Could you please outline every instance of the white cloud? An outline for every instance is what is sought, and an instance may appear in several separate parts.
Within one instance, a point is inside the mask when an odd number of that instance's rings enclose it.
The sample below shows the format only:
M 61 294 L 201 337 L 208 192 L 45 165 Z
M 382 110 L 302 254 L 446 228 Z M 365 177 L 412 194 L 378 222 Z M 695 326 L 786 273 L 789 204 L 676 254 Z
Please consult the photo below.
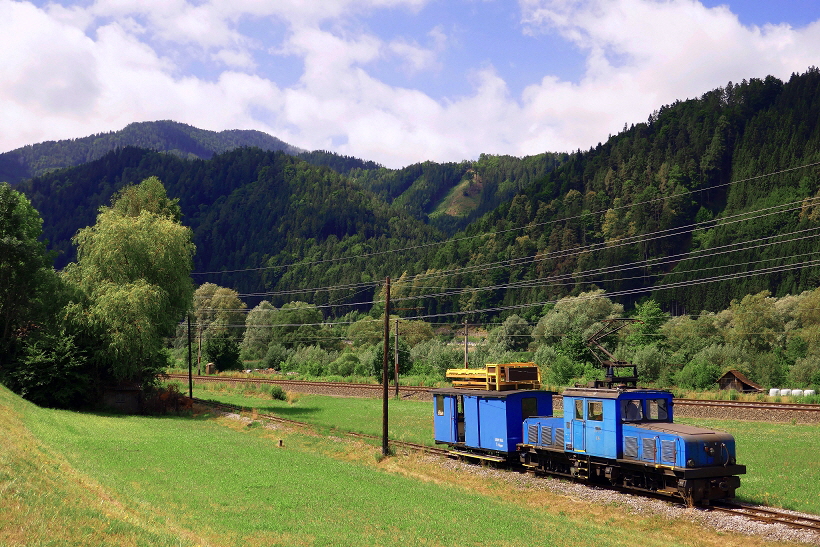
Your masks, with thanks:
M 358 17 L 384 10 L 404 10 L 412 17 L 428 0 L 274 0 L 99 0 L 82 8 L 51 4 L 41 10 L 26 1 L 0 0 L 0 35 L 6 47 L 0 61 L 0 151 L 48 139 L 69 138 L 120 128 L 135 120 L 173 119 L 208 129 L 257 128 L 303 148 L 326 148 L 395 166 L 423 160 L 455 161 L 487 152 L 520 155 L 589 147 L 619 131 L 624 124 L 645 120 L 650 112 L 674 100 L 697 96 L 728 81 L 773 74 L 781 78 L 820 63 L 820 22 L 796 30 L 787 26 L 746 27 L 725 7 L 709 9 L 692 0 L 520 0 L 523 33 L 557 33 L 586 55 L 583 77 L 571 83 L 551 74 L 540 74 L 522 93 L 514 95 L 489 61 L 484 66 L 445 68 L 442 59 L 452 41 L 434 21 L 426 35 L 376 35 L 366 30 Z M 387 84 L 374 76 L 377 63 L 398 63 L 412 80 L 430 74 L 470 80 L 471 92 L 437 101 L 418 89 Z M 297 77 L 281 81 L 275 67 L 263 73 L 261 66 L 276 66 L 287 57 L 297 59 L 302 72 Z M 284 27 L 277 37 L 245 34 L 243 22 Z M 521 67 L 530 56 L 549 56 L 549 51 L 521 51 Z M 208 68 L 204 76 L 195 76 L 187 67 L 199 63 Z
M 588 55 L 586 70 L 580 83 L 571 85 L 548 77 L 524 90 L 523 100 L 533 119 L 554 120 L 559 124 L 553 146 L 567 149 L 588 147 L 619 131 L 623 124 L 645 120 L 650 112 L 677 99 L 696 97 L 727 82 L 770 75 L 785 78 L 820 62 L 820 23 L 801 29 L 793 29 L 785 25 L 746 28 L 725 5 L 710 9 L 693 0 L 592 0 L 581 2 L 538 0 L 521 0 L 523 20 L 530 32 L 558 31 Z M 524 151 L 534 151 L 546 144 L 533 135 Z

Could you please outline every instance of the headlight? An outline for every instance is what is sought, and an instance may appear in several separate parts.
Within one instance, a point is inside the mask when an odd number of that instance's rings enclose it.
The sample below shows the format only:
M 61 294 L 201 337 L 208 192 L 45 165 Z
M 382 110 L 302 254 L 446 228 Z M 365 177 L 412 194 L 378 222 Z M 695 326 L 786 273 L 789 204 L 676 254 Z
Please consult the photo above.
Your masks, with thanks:
M 686 463 L 687 467 L 688 467 L 692 468 L 695 467 L 695 461 L 692 459 L 688 459 Z

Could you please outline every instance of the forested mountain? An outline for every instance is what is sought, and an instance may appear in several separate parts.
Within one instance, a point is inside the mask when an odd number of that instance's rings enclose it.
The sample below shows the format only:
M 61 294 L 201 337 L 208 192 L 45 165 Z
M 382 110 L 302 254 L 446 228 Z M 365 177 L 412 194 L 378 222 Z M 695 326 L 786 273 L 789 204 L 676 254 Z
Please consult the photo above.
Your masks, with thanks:
M 767 289 L 777 296 L 817 287 L 820 280 L 818 237 L 820 228 L 818 162 L 820 158 L 820 71 L 814 67 L 784 83 L 773 77 L 727 84 L 696 99 L 676 102 L 653 113 L 646 123 L 637 124 L 586 152 L 575 154 L 565 163 L 468 228 L 430 260 L 435 271 L 458 269 L 459 275 L 428 274 L 429 282 L 417 277 L 407 294 L 423 294 L 425 284 L 492 288 L 438 298 L 436 309 L 497 309 L 529 302 L 544 302 L 597 285 L 627 303 L 649 294 L 641 288 L 654 287 L 652 295 L 670 311 L 723 310 L 733 298 Z M 664 289 L 671 283 L 681 283 L 678 289 Z M 524 313 L 540 312 L 540 305 Z
M 185 160 L 166 154 L 135 148 L 123 148 L 108 153 L 99 160 L 25 181 L 19 185 L 44 218 L 44 236 L 59 253 L 55 264 L 59 269 L 75 256 L 70 240 L 79 228 L 93 224 L 99 206 L 107 204 L 115 191 L 127 184 L 136 183 L 150 176 L 157 176 L 165 185 L 168 195 L 179 199 L 184 223 L 192 228 L 196 247 L 195 271 L 256 269 L 252 271 L 221 274 L 215 279 L 222 285 L 235 287 L 244 292 L 258 292 L 265 282 L 272 288 L 335 285 L 379 278 L 386 271 L 400 271 L 413 255 L 389 253 L 377 261 L 361 258 L 341 264 L 314 268 L 285 287 L 279 280 L 288 276 L 287 269 L 258 270 L 270 257 L 278 265 L 319 256 L 362 255 L 437 240 L 434 231 L 408 214 L 395 211 L 373 195 L 327 167 L 316 167 L 281 152 L 268 152 L 255 148 L 241 148 L 215 156 L 209 160 Z
M 174 121 L 161 121 L 132 123 L 119 131 L 99 134 L 75 139 L 38 143 L 0 154 L 0 180 L 13 184 L 25 179 L 40 175 L 52 170 L 80 165 L 100 158 L 105 154 L 115 149 L 130 146 L 170 153 L 179 157 L 207 159 L 217 154 L 241 147 L 255 147 L 272 151 L 280 150 L 294 155 L 303 151 L 263 132 L 252 130 L 229 130 L 217 132 L 200 129 Z

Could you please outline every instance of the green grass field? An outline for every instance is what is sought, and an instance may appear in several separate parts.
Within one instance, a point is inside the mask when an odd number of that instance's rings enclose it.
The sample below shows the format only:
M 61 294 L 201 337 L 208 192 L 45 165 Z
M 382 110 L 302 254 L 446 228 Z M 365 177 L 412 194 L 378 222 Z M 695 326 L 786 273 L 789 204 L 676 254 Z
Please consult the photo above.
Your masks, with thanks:
M 747 475 L 742 477 L 738 497 L 743 500 L 790 509 L 820 514 L 820 472 L 820 425 L 696 419 L 678 419 L 682 423 L 730 432 L 736 438 L 739 462 L 747 466 Z M 228 393 L 200 390 L 195 390 L 195 396 L 243 406 L 254 407 L 260 411 L 326 427 L 335 426 L 342 430 L 380 435 L 382 424 L 382 401 L 378 399 L 342 398 L 313 395 L 303 395 L 293 404 Z M 391 400 L 389 405 L 390 427 L 390 438 L 428 444 L 432 444 L 431 403 L 408 400 Z
M 639 533 L 642 546 L 714 545 L 751 546 L 768 544 L 762 540 L 707 530 L 686 521 L 667 521 L 664 517 L 632 513 L 622 507 L 585 503 L 527 485 L 514 486 L 475 474 L 452 474 L 436 462 L 416 455 L 377 460 L 378 448 L 358 442 L 286 429 L 276 430 L 206 414 L 195 417 L 149 417 L 91 414 L 42 409 L 25 402 L 0 386 L 0 425 L 5 437 L 0 446 L 0 545 L 211 545 L 216 546 L 321 545 L 566 545 L 632 546 Z M 327 422 L 335 413 L 345 423 L 370 423 L 371 400 L 353 399 L 341 404 L 338 399 L 304 397 L 291 406 L 289 417 L 303 419 L 309 415 Z M 407 407 L 407 424 L 395 426 L 398 435 L 413 428 L 410 416 L 423 414 L 426 403 L 396 401 L 396 417 Z

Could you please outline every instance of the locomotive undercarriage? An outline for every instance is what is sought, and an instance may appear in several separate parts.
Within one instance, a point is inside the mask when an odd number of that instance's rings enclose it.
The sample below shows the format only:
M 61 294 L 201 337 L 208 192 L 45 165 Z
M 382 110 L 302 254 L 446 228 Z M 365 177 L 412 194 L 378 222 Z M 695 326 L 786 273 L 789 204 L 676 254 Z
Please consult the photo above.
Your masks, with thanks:
M 558 450 L 543 449 L 528 445 L 519 445 L 520 464 L 530 471 L 539 474 L 561 476 L 593 484 L 613 486 L 630 490 L 666 495 L 681 499 L 688 505 L 707 505 L 713 500 L 726 499 L 734 497 L 735 490 L 740 484 L 739 477 L 726 475 L 727 470 L 723 468 L 705 468 L 697 470 L 680 470 L 624 460 L 610 460 L 569 453 Z M 696 477 L 686 476 L 693 474 L 700 475 Z

